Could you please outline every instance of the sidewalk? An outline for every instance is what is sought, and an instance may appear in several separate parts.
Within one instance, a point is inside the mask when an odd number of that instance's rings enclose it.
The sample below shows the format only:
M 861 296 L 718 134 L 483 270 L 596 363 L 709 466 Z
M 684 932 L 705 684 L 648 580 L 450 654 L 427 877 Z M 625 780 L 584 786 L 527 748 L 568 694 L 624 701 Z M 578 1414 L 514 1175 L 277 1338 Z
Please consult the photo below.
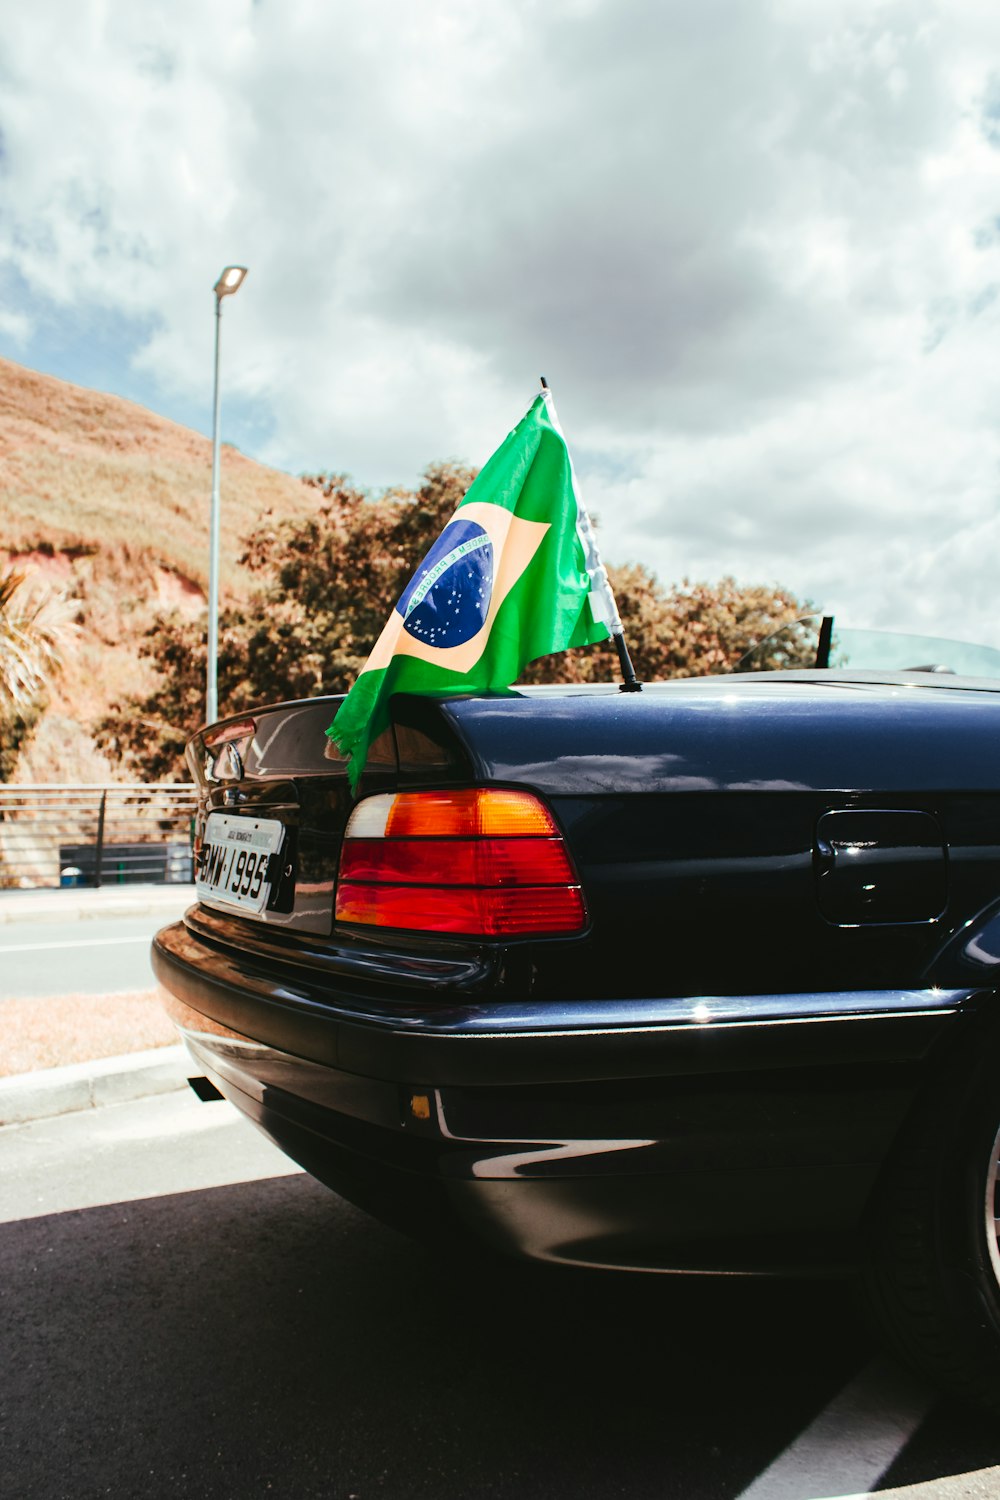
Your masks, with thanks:
M 198 1072 L 183 1046 L 179 1044 L 115 1057 L 17 1075 L 0 1080 L 0 1128 L 113 1103 L 119 1103 L 185 1087 L 188 1077 Z
M 142 1050 L 0 1077 L 0 1127 L 17 1124 L 184 1087 L 188 1074 L 196 1071 L 182 1045 L 149 1046 L 135 1035 Z M 35 922 L 74 921 L 113 917 L 152 917 L 165 923 L 178 918 L 195 899 L 193 885 L 108 886 L 97 889 L 0 890 L 0 931 L 10 935 L 11 926 Z M 121 1001 L 122 1010 L 135 996 L 107 997 L 104 1003 Z M 86 1004 L 90 997 L 68 997 L 75 1005 Z M 38 1053 L 39 1061 L 51 1054 Z M 32 1004 L 53 1004 L 42 1000 Z
M 106 885 L 97 889 L 79 888 L 18 890 L 0 890 L 0 925 L 35 921 L 70 920 L 124 916 L 163 915 L 165 922 L 174 911 L 178 914 L 195 901 L 194 884 L 137 885 Z

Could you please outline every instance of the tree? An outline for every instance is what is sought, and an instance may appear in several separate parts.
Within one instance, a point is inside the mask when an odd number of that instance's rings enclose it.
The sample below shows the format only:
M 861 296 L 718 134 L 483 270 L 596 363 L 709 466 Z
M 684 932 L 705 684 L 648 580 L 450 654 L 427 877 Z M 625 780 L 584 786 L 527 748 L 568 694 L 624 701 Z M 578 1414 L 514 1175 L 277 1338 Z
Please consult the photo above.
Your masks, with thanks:
M 609 568 L 609 574 L 637 677 L 649 681 L 707 675 L 732 669 L 751 646 L 784 624 L 802 616 L 812 607 L 778 586 L 740 585 L 730 576 L 715 583 L 685 581 L 667 592 L 642 564 Z M 618 675 L 616 648 L 609 642 L 561 656 L 545 658 L 529 667 L 523 678 L 524 682 L 607 681 Z
M 417 491 L 394 489 L 374 498 L 335 474 L 307 477 L 304 482 L 317 493 L 317 509 L 305 518 L 261 525 L 249 536 L 242 561 L 258 581 L 250 603 L 225 610 L 220 618 L 218 670 L 221 711 L 232 715 L 266 702 L 345 691 L 351 686 L 421 556 L 444 527 L 474 477 L 474 472 L 451 463 L 429 467 Z M 715 585 L 686 582 L 667 592 L 644 566 L 633 565 L 609 570 L 637 675 L 646 680 L 706 674 L 731 668 L 753 643 L 809 608 L 784 589 L 740 586 L 730 577 Z M 174 616 L 164 619 L 148 633 L 143 650 L 158 667 L 161 682 L 156 694 L 117 705 L 95 730 L 106 752 L 125 759 L 146 779 L 184 777 L 183 744 L 203 718 L 207 650 L 204 625 Z M 614 645 L 606 643 L 544 658 L 525 669 L 523 682 L 608 681 L 618 677 Z
M 54 594 L 34 583 L 26 573 L 10 567 L 0 577 L 0 783 L 10 779 L 21 747 L 31 733 L 45 705 L 48 682 L 62 664 L 66 652 L 77 634 L 71 606 L 63 596 Z
M 420 556 L 446 523 L 473 480 L 476 472 L 455 464 L 431 465 L 416 492 L 394 488 L 375 498 L 336 475 L 305 476 L 303 483 L 317 494 L 317 508 L 303 518 L 274 523 L 267 519 L 248 537 L 241 562 L 259 582 L 249 602 L 220 612 L 217 678 L 221 713 L 238 713 L 257 704 L 347 690 L 353 682 Z M 164 617 L 147 632 L 141 651 L 156 664 L 160 680 L 154 694 L 123 701 L 95 725 L 95 738 L 110 757 L 127 761 L 139 776 L 149 779 L 185 778 L 184 744 L 203 718 L 207 664 L 207 638 L 204 624 L 174 615 Z

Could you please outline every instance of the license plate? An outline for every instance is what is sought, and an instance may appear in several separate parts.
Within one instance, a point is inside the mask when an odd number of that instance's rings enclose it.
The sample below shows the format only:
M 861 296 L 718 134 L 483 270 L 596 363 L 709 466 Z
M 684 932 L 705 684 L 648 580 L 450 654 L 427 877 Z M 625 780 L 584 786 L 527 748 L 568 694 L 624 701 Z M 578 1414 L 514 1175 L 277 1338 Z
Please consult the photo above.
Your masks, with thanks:
M 198 898 L 213 904 L 221 903 L 258 914 L 264 910 L 271 892 L 269 869 L 271 857 L 279 852 L 285 829 L 280 821 L 213 812 L 208 816 L 202 850 L 203 856 L 197 870 L 195 885 Z

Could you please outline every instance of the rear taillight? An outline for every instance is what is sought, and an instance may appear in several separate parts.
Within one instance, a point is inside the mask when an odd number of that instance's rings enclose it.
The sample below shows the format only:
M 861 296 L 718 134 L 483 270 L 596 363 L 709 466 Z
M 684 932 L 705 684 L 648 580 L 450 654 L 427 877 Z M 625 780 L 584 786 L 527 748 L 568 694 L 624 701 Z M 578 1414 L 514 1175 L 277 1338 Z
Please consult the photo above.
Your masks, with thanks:
M 251 717 L 243 720 L 218 726 L 212 726 L 205 731 L 202 736 L 204 744 L 211 749 L 224 744 L 252 739 L 256 731 L 256 723 Z
M 210 758 L 209 773 L 212 779 L 242 779 L 248 750 L 256 733 L 256 722 L 250 717 L 238 721 L 210 727 L 203 732 L 202 739 Z
M 335 913 L 339 922 L 487 937 L 507 937 L 577 932 L 585 927 L 587 918 L 582 892 L 563 840 L 548 808 L 533 794 L 511 790 L 484 788 L 375 795 L 358 804 L 349 821 L 342 846 Z

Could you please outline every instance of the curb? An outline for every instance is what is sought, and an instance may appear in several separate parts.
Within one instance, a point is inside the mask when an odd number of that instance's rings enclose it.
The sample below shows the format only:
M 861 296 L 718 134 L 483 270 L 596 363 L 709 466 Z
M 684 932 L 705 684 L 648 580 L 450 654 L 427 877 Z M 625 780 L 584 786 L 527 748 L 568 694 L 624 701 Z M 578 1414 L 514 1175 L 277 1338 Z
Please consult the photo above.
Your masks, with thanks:
M 14 1125 L 114 1103 L 124 1102 L 185 1087 L 191 1063 L 184 1045 L 174 1045 L 107 1059 L 101 1059 L 0 1079 L 0 1126 Z

